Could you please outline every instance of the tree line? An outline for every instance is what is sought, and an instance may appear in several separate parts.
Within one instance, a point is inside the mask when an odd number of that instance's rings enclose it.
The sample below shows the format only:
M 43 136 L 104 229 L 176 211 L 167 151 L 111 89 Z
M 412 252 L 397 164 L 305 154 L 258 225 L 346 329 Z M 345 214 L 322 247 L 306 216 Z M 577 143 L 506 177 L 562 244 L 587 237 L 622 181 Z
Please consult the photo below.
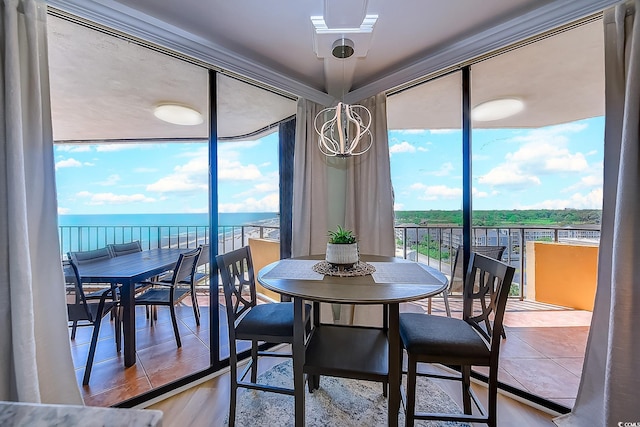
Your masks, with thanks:
M 472 226 L 515 226 L 524 225 L 557 226 L 592 224 L 600 224 L 602 214 L 602 210 L 575 209 L 551 210 L 542 209 L 538 210 L 478 210 L 472 212 Z M 395 211 L 396 224 L 404 224 L 408 223 L 422 225 L 447 225 L 462 226 L 462 210 L 451 211 L 443 210 L 429 210 L 427 211 Z

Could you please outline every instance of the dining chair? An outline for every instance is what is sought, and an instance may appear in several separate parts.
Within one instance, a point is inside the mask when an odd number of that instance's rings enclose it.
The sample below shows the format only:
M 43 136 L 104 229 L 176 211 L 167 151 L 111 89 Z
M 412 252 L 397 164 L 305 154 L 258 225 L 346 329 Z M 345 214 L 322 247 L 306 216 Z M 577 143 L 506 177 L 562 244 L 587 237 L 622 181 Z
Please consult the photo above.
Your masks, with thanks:
M 294 390 L 263 384 L 257 384 L 258 356 L 278 357 L 292 357 L 291 353 L 277 353 L 266 351 L 258 351 L 258 342 L 275 343 L 293 343 L 293 321 L 294 317 L 293 302 L 283 302 L 258 304 L 254 271 L 250 248 L 246 246 L 239 249 L 217 256 L 216 261 L 220 274 L 225 300 L 229 339 L 231 388 L 229 418 L 229 427 L 235 426 L 235 420 L 237 389 L 240 387 L 284 394 L 294 395 Z M 238 379 L 237 365 L 238 359 L 236 344 L 237 339 L 251 341 L 251 359 Z M 305 304 L 305 318 L 309 322 L 310 305 Z M 250 382 L 243 381 L 250 370 L 251 374 Z
M 175 309 L 175 305 L 181 302 L 186 296 L 195 294 L 194 281 L 194 275 L 201 248 L 199 247 L 191 251 L 179 255 L 178 259 L 174 268 L 170 282 L 157 281 L 155 282 L 148 282 L 153 286 L 145 291 L 135 296 L 135 305 L 154 306 L 168 306 L 170 311 L 177 347 L 181 348 L 181 341 L 178 328 Z M 194 306 L 194 313 L 196 321 L 199 325 L 199 315 L 196 307 Z M 154 316 L 150 316 L 152 326 Z
M 112 259 L 113 255 L 111 251 L 108 247 L 85 251 L 71 251 L 67 253 L 68 260 L 76 266 L 98 261 Z M 99 290 L 86 293 L 84 297 L 91 299 L 99 299 L 106 288 L 112 288 L 112 284 L 103 284 L 97 283 L 91 285 L 100 289 Z M 77 321 L 72 326 L 72 332 L 71 339 L 75 339 Z M 114 320 L 116 316 L 116 311 L 115 309 L 111 311 L 111 319 Z M 115 288 L 116 295 L 116 299 L 119 299 L 118 288 Z M 63 269 L 65 263 L 63 261 Z
M 399 330 L 402 348 L 406 350 L 408 358 L 406 405 L 406 426 L 413 426 L 416 419 L 426 420 L 460 421 L 485 423 L 491 426 L 496 426 L 498 365 L 504 314 L 509 291 L 515 269 L 502 262 L 478 253 L 472 253 L 463 294 L 463 319 L 417 313 L 400 313 Z M 415 401 L 417 376 L 422 376 L 461 381 L 462 387 L 464 414 L 449 414 L 416 412 Z M 471 366 L 488 366 L 488 411 L 484 409 L 470 385 Z M 437 375 L 417 372 L 417 363 L 432 363 L 460 367 L 460 375 Z M 480 416 L 472 415 L 471 400 L 480 411 Z
M 118 244 L 112 244 L 106 245 L 111 252 L 114 257 L 125 255 L 142 251 L 142 247 L 140 241 L 136 239 L 136 241 Z
M 73 276 L 67 274 L 68 269 L 65 272 L 65 280 L 69 283 L 73 283 L 73 291 L 68 288 L 67 301 L 68 321 L 72 323 L 72 328 L 71 339 L 74 340 L 76 335 L 76 330 L 78 326 L 92 326 L 93 330 L 83 378 L 83 385 L 87 385 L 89 382 L 102 320 L 105 315 L 109 313 L 114 313 L 115 323 L 115 338 L 117 351 L 120 352 L 121 348 L 121 332 L 120 317 L 118 311 L 118 299 L 116 293 L 115 288 L 109 287 L 94 293 L 90 296 L 85 294 L 82 281 L 76 264 L 73 257 L 69 260 L 67 266 L 71 268 Z
M 199 244 L 200 252 L 196 265 L 196 268 L 194 272 L 193 279 L 194 285 L 191 294 L 192 305 L 197 325 L 200 326 L 200 314 L 199 305 L 197 299 L 196 287 L 198 283 L 208 278 L 209 278 L 209 268 L 207 267 L 201 270 L 200 267 L 209 265 L 210 249 L 210 244 Z M 163 283 L 170 282 L 172 274 L 171 273 L 167 273 L 160 276 L 158 280 Z M 189 277 L 184 280 L 184 283 L 187 283 L 192 279 Z
M 463 246 L 458 246 L 455 257 L 451 278 L 448 289 L 448 293 L 462 293 L 463 269 Z M 487 246 L 471 246 L 471 252 L 481 254 L 500 261 L 502 260 L 502 256 L 507 246 L 493 245 L 489 245 Z M 445 301 L 445 306 L 447 309 L 447 314 L 450 318 L 450 310 L 447 305 L 449 300 Z M 506 339 L 506 333 L 503 326 L 501 333 L 501 336 Z

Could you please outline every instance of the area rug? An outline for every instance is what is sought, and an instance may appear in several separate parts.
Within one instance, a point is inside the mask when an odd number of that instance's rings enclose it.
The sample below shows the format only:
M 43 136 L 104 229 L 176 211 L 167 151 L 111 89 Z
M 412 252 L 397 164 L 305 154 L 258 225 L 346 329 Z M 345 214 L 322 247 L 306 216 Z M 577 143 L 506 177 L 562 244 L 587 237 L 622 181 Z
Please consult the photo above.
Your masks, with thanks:
M 320 382 L 320 388 L 311 393 L 306 392 L 305 401 L 305 425 L 309 427 L 321 426 L 352 427 L 374 427 L 387 425 L 387 400 L 382 394 L 382 383 L 338 378 L 322 376 Z M 294 396 L 244 389 L 239 389 L 237 400 L 236 425 L 241 427 L 254 426 L 265 426 L 276 427 L 294 426 Z M 426 378 L 418 377 L 418 393 L 416 399 L 416 405 L 419 411 L 426 411 L 446 413 L 462 413 L 460 409 L 452 399 L 436 385 Z M 293 388 L 293 378 L 291 360 L 275 366 L 258 377 L 259 383 L 281 386 L 282 387 Z M 416 421 L 416 426 L 470 426 L 466 423 L 429 421 Z M 404 426 L 404 414 L 402 408 L 399 414 L 399 425 Z

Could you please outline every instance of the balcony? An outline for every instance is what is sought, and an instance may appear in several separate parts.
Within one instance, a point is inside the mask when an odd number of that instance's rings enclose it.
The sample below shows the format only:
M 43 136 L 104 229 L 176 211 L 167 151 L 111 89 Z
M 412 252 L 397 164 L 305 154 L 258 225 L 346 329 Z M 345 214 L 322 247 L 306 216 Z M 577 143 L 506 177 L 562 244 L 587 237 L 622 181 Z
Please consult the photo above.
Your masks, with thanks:
M 473 244 L 486 245 L 500 244 L 508 247 L 502 259 L 518 269 L 504 321 L 507 337 L 502 346 L 500 379 L 503 383 L 535 394 L 564 406 L 572 408 L 577 392 L 592 312 L 587 309 L 536 301 L 537 292 L 530 292 L 533 285 L 527 257 L 532 258 L 536 240 L 548 243 L 579 240 L 583 243 L 593 243 L 599 236 L 599 230 L 572 228 L 500 228 L 478 227 L 473 230 Z M 136 313 L 137 343 L 137 362 L 135 366 L 124 370 L 122 356 L 116 352 L 113 342 L 113 326 L 108 316 L 104 318 L 90 385 L 81 388 L 86 404 L 98 406 L 110 406 L 209 366 L 209 307 L 216 297 L 223 304 L 221 295 L 210 295 L 208 283 L 198 287 L 198 298 L 202 315 L 201 327 L 196 326 L 188 298 L 177 309 L 183 348 L 176 348 L 168 310 L 159 309 L 157 322 L 151 328 L 143 307 L 138 307 Z M 94 249 L 107 243 L 140 240 L 145 249 L 157 247 L 194 247 L 207 240 L 208 227 L 60 227 L 61 251 Z M 451 250 L 462 241 L 462 229 L 455 227 L 398 226 L 396 230 L 398 256 L 421 261 L 438 268 L 446 274 L 451 274 Z M 250 238 L 279 239 L 279 229 L 273 226 L 245 226 L 221 227 L 218 234 L 218 251 L 226 252 L 247 244 Z M 78 382 L 81 383 L 91 329 L 80 329 L 71 346 Z M 222 358 L 229 356 L 224 311 L 221 309 L 220 352 Z M 402 304 L 401 311 L 428 312 L 427 300 Z M 432 301 L 432 315 L 446 315 L 442 298 L 436 296 Z M 453 316 L 461 316 L 463 302 L 454 295 L 450 299 Z M 536 264 L 536 271 L 546 268 L 544 264 Z M 537 283 L 541 276 L 538 272 Z

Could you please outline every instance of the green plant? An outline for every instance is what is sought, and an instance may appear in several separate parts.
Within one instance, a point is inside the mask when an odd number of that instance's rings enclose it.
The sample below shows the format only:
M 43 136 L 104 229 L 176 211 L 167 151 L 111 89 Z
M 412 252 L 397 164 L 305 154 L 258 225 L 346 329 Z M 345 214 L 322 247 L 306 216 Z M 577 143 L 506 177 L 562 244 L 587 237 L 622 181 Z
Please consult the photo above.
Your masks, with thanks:
M 352 244 L 357 242 L 356 238 L 351 230 L 347 230 L 338 225 L 337 230 L 333 231 L 329 231 L 329 243 L 334 244 Z

